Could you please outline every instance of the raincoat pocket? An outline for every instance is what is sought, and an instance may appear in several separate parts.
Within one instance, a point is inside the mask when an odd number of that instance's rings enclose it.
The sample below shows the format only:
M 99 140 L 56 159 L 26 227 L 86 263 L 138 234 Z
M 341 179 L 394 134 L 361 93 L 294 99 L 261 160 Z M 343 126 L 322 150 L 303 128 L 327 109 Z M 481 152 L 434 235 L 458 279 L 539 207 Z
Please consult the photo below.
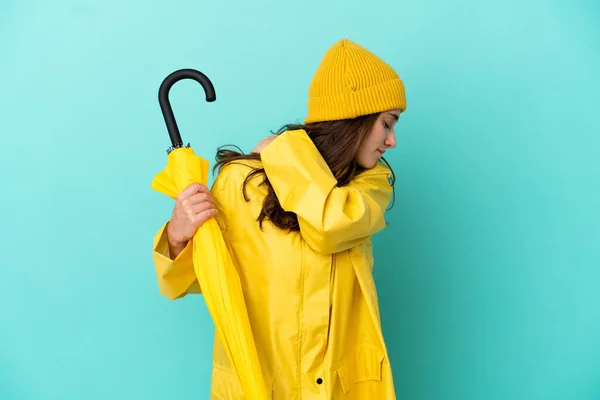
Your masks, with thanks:
M 356 348 L 353 352 L 348 360 L 340 367 L 336 371 L 339 377 L 344 393 L 348 393 L 358 383 L 370 381 L 382 381 L 382 366 L 385 355 L 381 351 L 368 348 Z
M 213 364 L 211 391 L 211 400 L 250 400 L 244 393 L 242 386 L 238 377 L 233 370 L 221 365 Z M 266 377 L 265 382 L 265 386 L 267 393 L 267 400 L 272 400 L 273 380 Z

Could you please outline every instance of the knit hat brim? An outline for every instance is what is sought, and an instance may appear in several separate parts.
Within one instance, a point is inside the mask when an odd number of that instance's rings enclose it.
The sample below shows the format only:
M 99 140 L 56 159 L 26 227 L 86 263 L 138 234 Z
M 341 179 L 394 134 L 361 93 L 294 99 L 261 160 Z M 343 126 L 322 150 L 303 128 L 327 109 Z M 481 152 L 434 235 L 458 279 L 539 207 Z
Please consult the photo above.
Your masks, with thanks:
M 305 124 L 316 122 L 350 119 L 365 115 L 383 112 L 394 109 L 399 109 L 403 112 L 406 108 L 406 100 L 404 84 L 401 79 L 397 78 L 357 91 L 349 91 L 340 93 L 333 96 L 330 95 L 325 98 L 313 97 L 309 98 L 308 103 L 308 114 L 304 122 Z

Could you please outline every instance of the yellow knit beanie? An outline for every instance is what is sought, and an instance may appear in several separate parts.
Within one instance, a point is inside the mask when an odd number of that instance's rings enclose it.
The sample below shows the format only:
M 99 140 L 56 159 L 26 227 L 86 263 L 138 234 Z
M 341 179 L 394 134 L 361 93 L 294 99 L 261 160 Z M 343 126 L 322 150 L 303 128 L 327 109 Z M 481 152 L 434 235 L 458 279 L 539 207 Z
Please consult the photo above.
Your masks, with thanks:
M 342 39 L 333 45 L 325 54 L 314 76 L 309 88 L 308 113 L 305 123 L 349 119 L 393 109 L 406 110 L 406 102 L 404 86 L 397 73 L 386 63 L 367 49 L 347 39 Z

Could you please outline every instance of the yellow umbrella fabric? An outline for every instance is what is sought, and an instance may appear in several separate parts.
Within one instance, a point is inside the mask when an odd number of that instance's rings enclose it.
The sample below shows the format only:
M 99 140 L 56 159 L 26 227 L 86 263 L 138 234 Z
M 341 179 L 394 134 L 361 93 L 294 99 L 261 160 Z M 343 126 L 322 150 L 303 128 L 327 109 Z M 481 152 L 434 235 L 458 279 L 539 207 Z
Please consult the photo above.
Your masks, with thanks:
M 247 399 L 267 399 L 267 392 L 249 320 L 239 276 L 222 235 L 220 228 L 215 219 L 211 218 L 198 229 L 192 239 L 194 269 L 208 309 L 212 317 L 216 330 L 235 369 Z M 164 80 L 159 92 L 159 99 L 173 145 L 168 154 L 167 166 L 154 177 L 150 188 L 174 198 L 186 187 L 194 181 L 207 185 L 209 162 L 195 154 L 191 147 L 182 147 L 178 129 L 168 99 L 168 93 L 172 85 L 179 80 L 189 78 L 200 82 L 206 91 L 207 101 L 214 101 L 215 97 L 212 84 L 205 75 L 196 70 L 184 69 L 173 72 Z

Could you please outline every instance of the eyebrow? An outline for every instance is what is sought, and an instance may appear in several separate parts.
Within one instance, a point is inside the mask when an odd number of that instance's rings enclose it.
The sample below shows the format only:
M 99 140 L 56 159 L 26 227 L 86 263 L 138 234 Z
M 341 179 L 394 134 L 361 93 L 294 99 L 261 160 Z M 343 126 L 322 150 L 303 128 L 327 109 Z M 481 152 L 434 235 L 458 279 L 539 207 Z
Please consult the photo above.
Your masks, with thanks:
M 391 113 L 387 113 L 395 119 L 395 121 L 398 121 L 399 117 L 399 115 L 389 112 Z

